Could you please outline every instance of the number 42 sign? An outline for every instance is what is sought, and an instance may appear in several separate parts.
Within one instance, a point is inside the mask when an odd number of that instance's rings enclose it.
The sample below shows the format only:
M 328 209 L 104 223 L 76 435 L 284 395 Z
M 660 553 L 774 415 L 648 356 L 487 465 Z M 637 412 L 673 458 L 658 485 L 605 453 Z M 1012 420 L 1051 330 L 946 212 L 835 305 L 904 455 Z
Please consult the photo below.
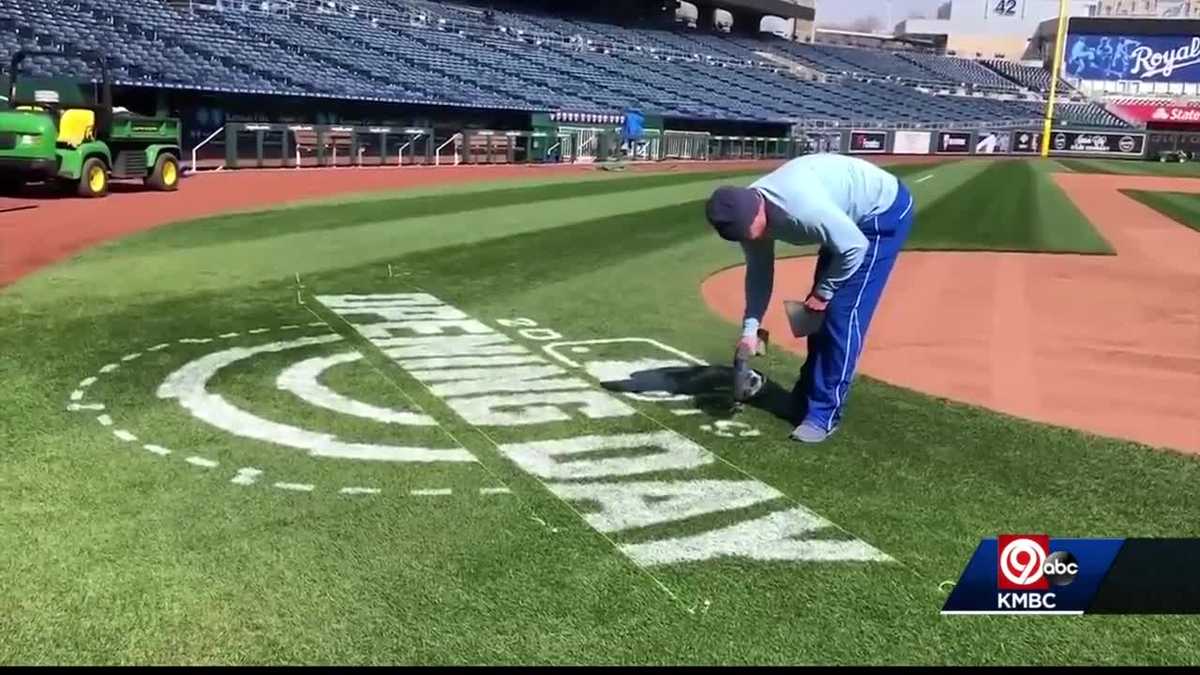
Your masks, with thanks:
M 992 7 L 992 14 L 1002 16 L 1017 16 L 1018 0 L 986 0 Z

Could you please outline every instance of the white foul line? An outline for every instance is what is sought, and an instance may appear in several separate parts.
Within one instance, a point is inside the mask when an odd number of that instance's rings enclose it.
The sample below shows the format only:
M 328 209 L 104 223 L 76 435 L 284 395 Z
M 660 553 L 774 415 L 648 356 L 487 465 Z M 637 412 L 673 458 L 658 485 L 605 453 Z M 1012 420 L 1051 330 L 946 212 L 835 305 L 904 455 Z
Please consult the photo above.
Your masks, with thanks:
M 374 488 L 352 487 L 346 487 L 338 491 L 342 494 L 352 495 L 363 494 L 379 494 L 381 490 Z
M 916 184 L 922 183 L 932 178 L 934 174 L 930 174 L 925 176 L 924 176 L 914 181 L 914 183 L 918 183 Z
M 276 482 L 273 487 L 286 490 L 305 492 L 309 492 L 313 491 L 315 486 L 308 484 L 303 484 Z

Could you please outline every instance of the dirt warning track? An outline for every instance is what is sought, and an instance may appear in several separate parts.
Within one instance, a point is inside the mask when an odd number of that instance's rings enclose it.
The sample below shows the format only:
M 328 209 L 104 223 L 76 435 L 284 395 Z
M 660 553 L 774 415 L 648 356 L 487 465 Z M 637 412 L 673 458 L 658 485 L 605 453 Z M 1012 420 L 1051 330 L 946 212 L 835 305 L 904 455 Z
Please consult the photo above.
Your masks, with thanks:
M 1200 451 L 1200 234 L 1121 194 L 1118 190 L 1200 192 L 1200 179 L 1064 174 L 1054 178 L 1117 252 L 1116 256 L 1045 255 L 1041 254 L 908 252 L 901 255 L 870 331 L 859 372 L 896 385 L 1038 421 L 1192 453 Z M 765 325 L 776 335 L 788 335 L 781 299 L 803 297 L 811 285 L 814 258 L 797 258 L 778 262 L 776 291 Z M 711 276 L 702 286 L 704 300 L 725 318 L 741 320 L 743 271 L 739 266 Z M 803 343 L 788 339 L 780 345 L 803 353 Z

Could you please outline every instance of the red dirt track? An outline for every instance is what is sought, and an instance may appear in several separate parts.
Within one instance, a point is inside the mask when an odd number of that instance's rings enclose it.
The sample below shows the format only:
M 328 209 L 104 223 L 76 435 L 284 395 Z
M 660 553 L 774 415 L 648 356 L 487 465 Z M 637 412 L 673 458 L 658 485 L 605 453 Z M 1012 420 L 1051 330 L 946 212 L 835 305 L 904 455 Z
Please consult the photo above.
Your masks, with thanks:
M 1200 234 L 1119 193 L 1119 189 L 1200 193 L 1200 179 L 1062 174 L 1054 178 L 1117 252 L 1117 256 L 909 252 L 901 255 L 870 330 L 859 371 L 900 386 L 1034 420 L 1191 453 L 1200 451 Z M 815 259 L 808 257 L 777 262 L 776 294 L 765 323 L 775 336 L 789 335 L 781 304 L 783 298 L 802 299 L 810 287 Z M 741 267 L 722 271 L 706 280 L 701 291 L 709 305 L 729 320 L 741 321 L 743 276 Z M 803 343 L 788 337 L 780 345 L 802 353 Z
M 203 173 L 186 178 L 176 193 L 143 192 L 137 184 L 113 184 L 113 194 L 102 200 L 56 197 L 0 198 L 0 288 L 40 268 L 66 258 L 97 244 L 171 222 L 233 211 L 268 207 L 294 201 L 331 197 L 344 194 L 527 177 L 531 179 L 567 173 L 582 173 L 598 170 L 590 165 L 496 165 L 488 166 L 280 170 L 250 170 Z M 760 167 L 766 172 L 779 162 L 749 161 L 718 162 L 668 162 L 646 165 L 627 165 L 631 171 L 705 171 Z

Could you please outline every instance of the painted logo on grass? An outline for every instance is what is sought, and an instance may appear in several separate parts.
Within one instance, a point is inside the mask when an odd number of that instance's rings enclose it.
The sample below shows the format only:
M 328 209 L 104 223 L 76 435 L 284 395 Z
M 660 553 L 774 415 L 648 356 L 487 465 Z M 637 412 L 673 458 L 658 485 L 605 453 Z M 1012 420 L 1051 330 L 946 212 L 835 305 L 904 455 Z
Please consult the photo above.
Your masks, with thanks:
M 228 435 L 226 446 L 239 446 L 238 440 L 257 441 L 270 446 L 301 450 L 315 459 L 377 462 L 463 463 L 475 461 L 471 454 L 458 447 L 423 447 L 345 440 L 330 432 L 306 427 L 304 407 L 324 409 L 338 414 L 390 425 L 426 427 L 436 424 L 430 417 L 414 411 L 374 405 L 343 395 L 321 382 L 320 377 L 333 368 L 361 360 L 359 352 L 344 350 L 342 337 L 330 331 L 322 321 L 172 340 L 127 354 L 81 381 L 68 402 L 69 411 L 96 413 L 95 421 L 116 439 L 167 461 L 180 460 L 206 473 L 225 473 L 231 485 L 244 487 L 260 485 L 296 493 L 335 491 L 347 495 L 374 495 L 383 492 L 378 486 L 357 484 L 322 484 L 264 469 L 253 458 L 256 453 L 240 453 L 242 462 L 230 468 L 229 456 L 240 454 L 212 447 L 184 447 L 155 436 L 164 432 L 138 429 L 120 404 L 120 398 L 104 392 L 103 383 L 147 368 L 151 355 L 177 363 L 153 393 L 161 400 L 175 402 L 192 417 Z M 268 373 L 263 387 L 292 395 L 298 406 L 286 419 L 269 419 L 231 401 L 211 385 L 228 371 L 254 364 L 257 359 L 323 348 L 341 350 L 316 356 L 301 355 L 276 375 Z M 411 494 L 444 493 L 442 486 L 410 489 Z M 505 492 L 492 487 L 488 494 Z
M 889 557 L 704 447 L 704 439 L 751 442 L 762 433 L 746 423 L 709 417 L 701 404 L 712 368 L 698 356 L 646 337 L 571 339 L 528 318 L 500 319 L 492 326 L 426 293 L 316 296 L 323 308 L 371 345 L 357 349 L 322 323 L 310 326 L 317 334 L 283 337 L 258 330 L 188 343 L 217 344 L 169 371 L 154 393 L 159 400 L 174 402 L 194 420 L 227 436 L 233 456 L 240 440 L 301 452 L 316 461 L 352 463 L 394 471 L 418 471 L 420 466 L 511 462 L 576 511 L 589 526 L 616 539 L 619 550 L 638 565 L 649 566 L 734 557 L 765 561 L 890 561 Z M 297 404 L 271 415 L 253 411 L 217 390 L 217 382 L 261 358 L 287 363 L 270 377 L 273 391 L 290 396 Z M 388 403 L 364 400 L 353 391 L 331 385 L 326 374 L 370 359 L 386 359 L 406 377 Z M 389 425 L 388 442 L 369 442 L 333 433 L 313 423 L 314 412 Z M 241 486 L 263 483 L 298 492 L 337 490 L 344 494 L 380 494 L 374 485 L 323 486 L 295 481 L 266 481 L 257 466 L 241 466 L 229 482 Z M 449 432 L 438 445 L 420 441 L 450 422 L 474 426 L 492 447 L 467 449 Z M 175 451 L 121 426 L 112 431 L 117 438 L 169 456 Z M 456 419 L 443 419 L 416 404 L 415 387 L 440 400 Z M 491 440 L 503 428 L 503 442 Z

